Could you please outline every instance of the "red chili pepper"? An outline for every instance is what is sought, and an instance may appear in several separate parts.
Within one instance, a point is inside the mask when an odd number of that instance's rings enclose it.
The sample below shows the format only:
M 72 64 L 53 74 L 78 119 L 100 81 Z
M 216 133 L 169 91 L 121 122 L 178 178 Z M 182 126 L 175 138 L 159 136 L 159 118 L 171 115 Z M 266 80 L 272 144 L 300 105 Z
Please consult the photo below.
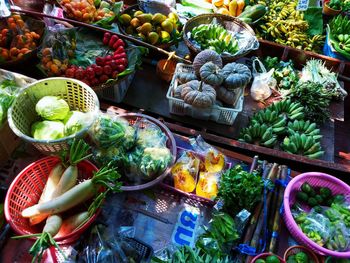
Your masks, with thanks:
M 108 46 L 112 48 L 113 48 L 113 46 L 119 39 L 120 38 L 116 35 L 112 35 L 109 41 Z
M 121 53 L 125 53 L 125 50 L 123 46 L 120 46 L 116 48 L 114 52 L 114 55 Z
M 113 59 L 116 59 L 114 60 L 122 58 L 127 58 L 127 57 L 126 53 L 119 53 L 121 54 L 115 54 L 113 57 Z
M 104 45 L 108 45 L 109 41 L 110 41 L 111 35 L 110 33 L 106 32 L 104 35 L 103 39 L 103 43 Z
M 117 49 L 120 45 L 121 46 L 125 47 L 125 44 L 123 40 L 122 39 L 118 39 L 114 44 L 113 42 L 114 46 L 113 44 L 113 49 Z

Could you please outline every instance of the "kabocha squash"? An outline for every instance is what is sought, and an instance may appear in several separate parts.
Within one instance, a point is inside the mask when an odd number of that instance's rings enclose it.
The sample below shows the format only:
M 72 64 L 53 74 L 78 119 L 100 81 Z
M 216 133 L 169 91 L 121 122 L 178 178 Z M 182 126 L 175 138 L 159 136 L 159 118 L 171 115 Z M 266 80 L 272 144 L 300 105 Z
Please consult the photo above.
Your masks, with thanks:
M 193 68 L 197 77 L 201 76 L 200 75 L 200 69 L 205 63 L 210 62 L 210 61 L 216 65 L 220 68 L 222 68 L 223 65 L 222 60 L 219 54 L 216 52 L 212 50 L 206 49 L 208 50 L 201 51 L 194 59 L 193 64 Z
M 227 104 L 230 105 L 234 106 L 236 102 L 237 98 L 237 92 L 235 91 L 230 91 L 228 90 L 224 87 L 220 86 L 217 90 L 216 88 L 217 95 L 217 99 L 218 99 Z
M 251 78 L 251 72 L 247 66 L 243 64 L 233 62 L 233 63 L 226 64 L 222 69 L 221 72 L 225 79 L 224 81 L 224 85 L 227 89 L 231 90 L 239 88 L 246 86 L 249 82 Z
M 224 78 L 219 67 L 212 62 L 206 62 L 200 69 L 200 74 L 201 80 L 210 85 L 215 86 L 220 86 L 224 80 Z
M 216 93 L 215 89 L 211 86 L 207 84 L 206 84 L 202 81 L 194 80 L 184 84 L 184 86 L 181 92 L 181 96 L 185 103 L 189 104 L 195 107 L 202 108 L 208 108 L 212 106 L 215 102 L 216 98 Z
M 182 72 L 181 72 L 176 74 L 176 77 L 179 83 L 182 84 L 186 83 L 192 80 L 197 80 L 197 78 L 195 74 L 194 73 Z
M 181 84 L 183 85 L 178 85 L 174 88 L 173 93 L 173 97 L 178 98 L 182 98 L 181 95 L 182 90 L 185 85 L 186 84 Z

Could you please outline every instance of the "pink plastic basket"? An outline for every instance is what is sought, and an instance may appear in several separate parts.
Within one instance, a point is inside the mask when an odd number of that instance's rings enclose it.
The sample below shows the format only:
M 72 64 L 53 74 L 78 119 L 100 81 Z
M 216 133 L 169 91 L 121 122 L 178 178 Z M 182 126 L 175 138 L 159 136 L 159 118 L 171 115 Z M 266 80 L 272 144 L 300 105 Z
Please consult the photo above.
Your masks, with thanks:
M 270 253 L 263 253 L 258 255 L 252 259 L 251 263 L 255 263 L 258 259 L 264 259 L 264 260 L 269 256 L 273 255 L 277 257 L 280 261 L 281 263 L 285 263 L 285 261 L 280 256 Z
M 335 251 L 330 250 L 326 248 L 320 246 L 311 240 L 304 234 L 295 221 L 292 215 L 290 207 L 294 204 L 295 200 L 296 193 L 300 190 L 301 185 L 305 182 L 308 182 L 311 186 L 316 187 L 326 187 L 330 188 L 333 194 L 343 194 L 350 195 L 350 186 L 338 179 L 330 175 L 318 172 L 310 172 L 301 174 L 291 180 L 286 189 L 284 195 L 284 220 L 287 227 L 293 237 L 300 243 L 306 246 L 315 252 L 321 255 L 329 255 L 334 257 L 343 258 L 350 258 L 350 251 L 341 252 Z

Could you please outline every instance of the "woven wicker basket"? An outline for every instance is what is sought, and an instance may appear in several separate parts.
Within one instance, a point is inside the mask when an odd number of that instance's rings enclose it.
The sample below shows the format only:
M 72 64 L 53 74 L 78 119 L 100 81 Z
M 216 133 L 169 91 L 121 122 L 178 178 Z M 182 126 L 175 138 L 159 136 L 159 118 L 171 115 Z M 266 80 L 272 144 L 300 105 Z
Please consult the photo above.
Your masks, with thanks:
M 185 43 L 189 49 L 192 55 L 196 55 L 202 51 L 190 38 L 189 40 L 189 35 L 193 28 L 199 25 L 204 24 L 209 24 L 215 21 L 220 24 L 226 29 L 233 32 L 238 33 L 242 33 L 250 35 L 252 43 L 251 45 L 255 48 L 250 48 L 242 47 L 246 49 L 246 50 L 235 55 L 223 54 L 221 56 L 224 62 L 227 63 L 232 62 L 243 56 L 247 55 L 252 50 L 258 49 L 259 43 L 255 36 L 253 29 L 247 24 L 238 19 L 238 18 L 220 14 L 203 14 L 192 18 L 188 20 L 183 29 L 183 38 Z
M 68 141 L 74 138 L 79 138 L 83 137 L 96 119 L 99 108 L 99 102 L 96 94 L 89 86 L 78 80 L 59 77 L 61 78 L 49 78 L 38 81 L 31 84 L 18 95 L 8 113 L 8 119 L 10 127 L 17 136 L 28 142 L 33 144 L 38 150 L 45 154 L 54 154 L 66 149 L 68 149 Z M 31 126 L 34 121 L 40 120 L 35 110 L 36 103 L 44 96 L 58 96 L 64 99 L 69 105 L 71 110 L 77 110 L 91 113 L 90 123 L 78 132 L 70 136 L 55 140 L 37 140 L 31 137 Z

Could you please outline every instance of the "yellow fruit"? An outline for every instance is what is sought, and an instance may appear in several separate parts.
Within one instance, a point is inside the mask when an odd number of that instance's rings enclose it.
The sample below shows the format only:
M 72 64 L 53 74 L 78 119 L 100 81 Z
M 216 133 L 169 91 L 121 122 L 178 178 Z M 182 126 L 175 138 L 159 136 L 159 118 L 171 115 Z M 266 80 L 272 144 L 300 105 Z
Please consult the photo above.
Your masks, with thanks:
M 136 28 L 140 26 L 141 24 L 138 18 L 134 18 L 130 21 L 130 25 L 134 28 Z
M 142 41 L 146 41 L 146 39 L 147 39 L 145 35 L 141 33 L 138 33 L 138 35 L 141 39 Z
M 168 14 L 168 18 L 172 20 L 172 21 L 176 23 L 179 19 L 177 14 L 173 12 L 172 12 Z
M 222 7 L 218 9 L 217 12 L 217 13 L 225 15 L 230 15 L 229 11 L 226 7 Z
M 198 181 L 196 189 L 196 194 L 199 196 L 210 199 L 214 199 L 217 195 L 218 191 L 217 179 L 215 176 L 215 175 L 206 174 L 201 172 L 200 175 L 199 181 Z
M 167 43 L 169 42 L 171 38 L 170 34 L 166 31 L 161 31 L 161 32 L 160 36 L 163 43 Z
M 129 14 L 122 14 L 119 18 L 119 19 L 122 24 L 127 26 L 128 25 L 129 25 L 132 18 L 131 17 Z
M 224 5 L 224 0 L 212 0 L 212 4 L 216 7 L 220 7 Z
M 152 31 L 152 27 L 151 23 L 145 22 L 147 23 L 145 23 L 141 26 L 137 28 L 137 30 L 140 34 L 141 33 L 145 35 L 149 35 L 147 34 Z
M 162 22 L 161 26 L 163 30 L 169 32 L 167 33 L 171 33 L 172 32 L 174 28 L 173 24 L 170 20 L 166 19 L 166 20 Z
M 147 22 L 149 22 L 149 24 L 152 20 L 152 15 L 150 14 L 141 14 L 136 16 L 139 20 L 141 24 L 143 24 Z
M 181 170 L 181 171 L 174 175 L 174 184 L 175 188 L 185 192 L 193 192 L 195 188 L 196 184 L 194 179 L 191 175 L 188 170 Z
M 162 30 L 161 26 L 157 26 L 155 31 L 160 35 Z
M 158 42 L 159 38 L 159 35 L 155 32 L 151 32 L 148 34 L 147 41 L 148 42 L 153 45 L 154 45 Z
M 139 15 L 143 14 L 143 12 L 139 10 L 135 12 L 134 12 L 133 16 L 135 17 Z
M 208 172 L 216 173 L 221 171 L 223 170 L 225 165 L 225 161 L 224 156 L 220 153 L 215 152 L 212 150 L 210 150 L 205 157 L 205 167 Z
M 157 13 L 153 15 L 152 19 L 152 23 L 159 24 L 161 24 L 166 18 L 166 16 L 160 13 Z

